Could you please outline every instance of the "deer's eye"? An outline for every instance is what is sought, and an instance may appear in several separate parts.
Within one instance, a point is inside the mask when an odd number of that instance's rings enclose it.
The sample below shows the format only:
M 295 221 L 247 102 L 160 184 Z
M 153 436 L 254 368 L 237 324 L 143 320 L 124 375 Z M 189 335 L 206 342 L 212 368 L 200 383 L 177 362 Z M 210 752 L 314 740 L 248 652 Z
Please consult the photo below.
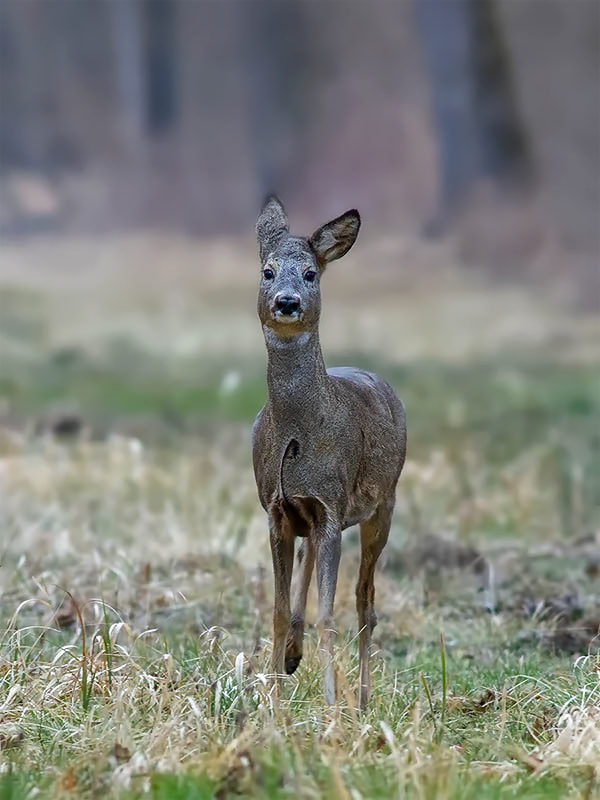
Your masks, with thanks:
M 314 281 L 316 277 L 316 272 L 312 270 L 309 270 L 304 273 L 304 279 L 305 281 L 310 283 L 314 282 Z
M 263 271 L 263 276 L 265 280 L 271 280 L 274 278 L 274 274 L 273 270 L 269 268 L 265 268 Z

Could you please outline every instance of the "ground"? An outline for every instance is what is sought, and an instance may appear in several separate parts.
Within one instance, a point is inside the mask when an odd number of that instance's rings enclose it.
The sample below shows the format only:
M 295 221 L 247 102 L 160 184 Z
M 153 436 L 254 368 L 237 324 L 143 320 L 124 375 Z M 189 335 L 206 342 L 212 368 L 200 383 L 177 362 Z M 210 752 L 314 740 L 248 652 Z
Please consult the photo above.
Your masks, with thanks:
M 265 353 L 254 309 L 258 266 L 253 242 L 136 236 L 93 240 L 41 239 L 3 244 L 0 272 L 0 592 L 0 797 L 201 799 L 214 797 L 299 798 L 590 798 L 600 796 L 600 658 L 595 645 L 600 617 L 600 381 L 597 319 L 580 313 L 572 286 L 505 281 L 456 264 L 447 248 L 391 237 L 366 238 L 355 254 L 330 267 L 324 281 L 322 337 L 327 364 L 357 364 L 376 370 L 396 387 L 408 410 L 409 448 L 390 539 L 377 576 L 373 701 L 367 714 L 356 710 L 357 652 L 354 588 L 359 554 L 356 530 L 345 534 L 336 610 L 339 632 L 336 665 L 338 706 L 330 709 L 322 702 L 312 596 L 304 660 L 276 698 L 269 672 L 272 590 L 266 521 L 257 499 L 250 462 L 250 423 L 265 398 Z

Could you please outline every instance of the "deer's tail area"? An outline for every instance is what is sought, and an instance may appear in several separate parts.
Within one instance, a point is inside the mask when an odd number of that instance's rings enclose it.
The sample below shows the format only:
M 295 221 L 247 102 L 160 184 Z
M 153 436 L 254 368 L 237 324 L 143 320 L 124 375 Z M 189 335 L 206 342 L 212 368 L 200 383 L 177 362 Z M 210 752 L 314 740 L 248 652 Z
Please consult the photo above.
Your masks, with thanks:
M 300 451 L 300 444 L 292 437 L 285 448 L 281 459 L 279 471 L 279 483 L 278 492 L 280 512 L 287 521 L 294 536 L 307 537 L 316 525 L 324 509 L 323 504 L 318 499 L 311 497 L 301 497 L 295 496 L 291 499 L 286 495 L 284 485 L 284 470 L 286 462 L 297 459 Z

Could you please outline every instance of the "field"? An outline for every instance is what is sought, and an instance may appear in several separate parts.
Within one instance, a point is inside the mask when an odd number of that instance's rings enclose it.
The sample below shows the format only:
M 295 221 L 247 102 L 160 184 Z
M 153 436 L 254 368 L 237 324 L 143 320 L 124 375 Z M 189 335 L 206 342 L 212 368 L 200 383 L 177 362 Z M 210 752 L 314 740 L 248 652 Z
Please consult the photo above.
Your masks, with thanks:
M 275 698 L 269 670 L 272 585 L 265 516 L 258 503 L 250 463 L 250 423 L 265 399 L 265 353 L 254 308 L 257 267 L 254 242 L 135 236 L 100 240 L 4 242 L 0 258 L 0 798 L 94 798 L 200 800 L 207 798 L 509 798 L 600 798 L 600 591 L 600 347 L 596 318 L 579 311 L 570 285 L 514 284 L 455 264 L 446 248 L 395 238 L 366 239 L 345 261 L 331 266 L 324 281 L 322 340 L 328 365 L 350 363 L 374 368 L 396 387 L 407 408 L 410 453 L 399 487 L 392 533 L 376 581 L 379 624 L 374 633 L 374 690 L 370 710 L 362 715 L 355 706 L 358 667 L 354 597 L 359 551 L 356 530 L 346 532 L 335 612 L 339 628 L 336 667 L 338 706 L 330 709 L 322 702 L 315 630 L 309 623 L 304 661 Z M 307 621 L 316 619 L 312 594 Z

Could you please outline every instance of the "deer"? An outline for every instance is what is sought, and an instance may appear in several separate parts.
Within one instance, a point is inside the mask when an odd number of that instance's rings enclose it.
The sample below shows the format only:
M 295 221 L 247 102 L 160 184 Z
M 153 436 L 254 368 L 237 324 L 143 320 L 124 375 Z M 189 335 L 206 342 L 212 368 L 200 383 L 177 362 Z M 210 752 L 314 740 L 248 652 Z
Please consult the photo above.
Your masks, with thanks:
M 340 367 L 326 369 L 319 340 L 321 302 L 320 281 L 329 263 L 344 256 L 355 243 L 362 220 L 357 210 L 350 210 L 319 228 L 308 238 L 290 234 L 287 214 L 280 200 L 272 194 L 264 203 L 256 223 L 260 268 L 257 309 L 267 350 L 267 402 L 254 421 L 252 432 L 253 467 L 260 503 L 267 514 L 274 578 L 272 672 L 280 678 L 294 673 L 302 658 L 307 596 L 315 564 L 318 596 L 318 648 L 322 659 L 324 701 L 335 706 L 334 645 L 336 634 L 333 612 L 341 550 L 342 531 L 359 523 L 361 552 L 356 592 L 359 638 L 359 708 L 367 709 L 370 695 L 370 653 L 372 632 L 376 624 L 374 576 L 376 563 L 388 539 L 398 481 L 406 455 L 406 423 L 404 407 L 390 385 L 376 375 L 358 368 Z M 301 539 L 297 552 L 293 597 L 292 583 L 296 538 Z

